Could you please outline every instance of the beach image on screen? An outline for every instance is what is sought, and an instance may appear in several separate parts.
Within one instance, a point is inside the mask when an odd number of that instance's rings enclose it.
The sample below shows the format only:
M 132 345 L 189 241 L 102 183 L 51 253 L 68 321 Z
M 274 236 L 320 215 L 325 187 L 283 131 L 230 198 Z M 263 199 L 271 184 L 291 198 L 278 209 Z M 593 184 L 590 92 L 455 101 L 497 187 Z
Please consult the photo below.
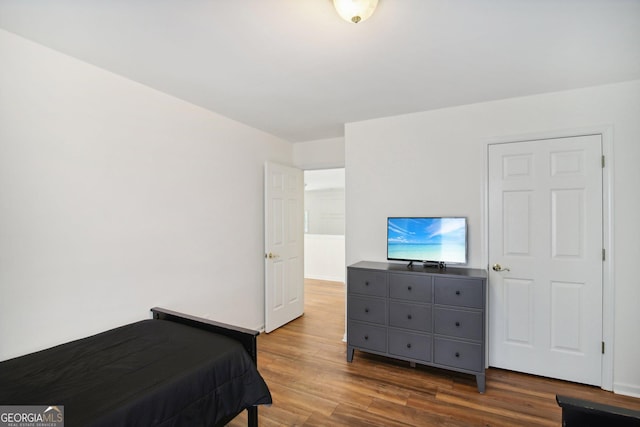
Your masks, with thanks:
M 388 218 L 388 242 L 387 255 L 389 259 L 445 262 L 452 263 L 466 263 L 466 218 Z

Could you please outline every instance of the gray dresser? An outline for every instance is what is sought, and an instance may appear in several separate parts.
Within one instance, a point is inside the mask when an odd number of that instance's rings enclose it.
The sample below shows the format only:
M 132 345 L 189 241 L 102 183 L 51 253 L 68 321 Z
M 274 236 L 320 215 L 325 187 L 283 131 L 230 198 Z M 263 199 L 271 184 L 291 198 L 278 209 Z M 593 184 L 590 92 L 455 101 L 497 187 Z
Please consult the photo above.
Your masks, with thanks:
M 417 363 L 476 375 L 478 391 L 482 393 L 485 389 L 485 325 L 486 271 L 478 269 L 452 268 L 441 269 L 418 266 L 410 268 L 405 264 L 392 264 L 363 261 L 348 267 L 347 284 L 347 362 L 353 361 L 354 349 L 409 361 L 413 367 Z

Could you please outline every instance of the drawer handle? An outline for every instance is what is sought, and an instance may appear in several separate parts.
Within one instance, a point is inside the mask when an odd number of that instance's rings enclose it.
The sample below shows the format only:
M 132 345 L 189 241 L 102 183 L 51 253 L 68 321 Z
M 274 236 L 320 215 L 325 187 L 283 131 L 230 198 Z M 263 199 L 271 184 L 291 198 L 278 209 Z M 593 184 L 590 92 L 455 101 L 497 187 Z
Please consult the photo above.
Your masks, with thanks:
M 407 348 L 410 349 L 411 347 L 411 343 L 407 343 Z
M 369 313 L 369 309 L 367 308 L 365 308 L 364 311 L 365 313 Z
M 408 320 L 411 320 L 412 319 L 412 315 L 410 314 L 408 314 L 407 317 Z
M 365 335 L 364 338 L 366 340 L 370 339 L 369 338 L 368 335 Z
M 456 352 L 455 355 L 456 358 L 459 358 L 460 357 L 460 353 L 458 352 Z
M 412 286 L 408 286 L 407 288 L 409 292 L 410 291 L 412 290 Z
M 459 296 L 461 293 L 459 290 L 456 290 L 455 294 Z
M 369 281 L 365 281 L 365 286 L 369 286 Z
M 460 327 L 460 322 L 456 321 L 455 324 L 456 327 Z

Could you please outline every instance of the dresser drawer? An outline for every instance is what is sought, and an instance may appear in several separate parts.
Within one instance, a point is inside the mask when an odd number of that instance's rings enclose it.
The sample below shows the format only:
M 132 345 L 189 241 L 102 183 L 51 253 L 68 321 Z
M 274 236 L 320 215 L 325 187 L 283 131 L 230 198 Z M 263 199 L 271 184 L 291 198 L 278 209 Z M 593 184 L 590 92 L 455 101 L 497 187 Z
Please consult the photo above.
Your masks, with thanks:
M 348 296 L 348 318 L 350 319 L 375 323 L 382 324 L 382 325 L 386 324 L 386 315 L 387 309 L 386 300 L 382 299 L 368 298 L 352 296 Z
M 389 289 L 390 297 L 396 299 L 401 299 L 419 302 L 431 302 L 432 298 L 432 276 L 404 274 L 392 274 L 389 278 Z
M 387 274 L 383 272 L 380 272 L 364 270 L 348 269 L 348 280 L 347 282 L 349 294 L 359 294 L 384 297 L 387 297 Z
M 452 278 L 440 277 L 434 278 L 434 302 L 438 304 L 453 305 L 467 307 L 484 308 L 484 298 L 482 280 Z
M 435 363 L 477 372 L 483 370 L 482 363 L 482 344 L 469 343 L 441 338 L 434 338 L 434 361 Z
M 388 336 L 389 353 L 398 356 L 430 362 L 431 358 L 431 335 L 422 335 L 389 329 Z
M 389 301 L 389 325 L 395 327 L 410 329 L 420 331 L 429 332 L 432 330 L 431 323 L 431 306 L 418 305 L 414 304 L 402 303 L 394 301 Z
M 481 341 L 483 337 L 483 316 L 482 312 L 466 311 L 438 307 L 434 308 L 434 333 L 467 339 Z
M 362 324 L 355 322 L 350 322 L 348 330 L 348 342 L 350 346 L 358 347 L 380 352 L 386 352 L 386 345 L 387 331 L 385 327 Z

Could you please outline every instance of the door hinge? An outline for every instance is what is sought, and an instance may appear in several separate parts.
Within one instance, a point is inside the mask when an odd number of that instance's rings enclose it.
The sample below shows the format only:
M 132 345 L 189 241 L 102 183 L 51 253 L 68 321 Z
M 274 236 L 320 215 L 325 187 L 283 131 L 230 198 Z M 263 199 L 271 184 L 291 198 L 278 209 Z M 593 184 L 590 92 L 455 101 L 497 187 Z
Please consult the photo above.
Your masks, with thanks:
M 602 250 L 602 261 L 605 261 L 606 259 L 606 253 L 604 247 Z
M 603 169 L 605 166 L 605 157 L 603 154 L 601 158 L 601 163 Z
M 602 341 L 601 345 L 602 351 L 601 349 L 603 355 L 604 353 L 605 355 L 605 343 L 606 342 Z

